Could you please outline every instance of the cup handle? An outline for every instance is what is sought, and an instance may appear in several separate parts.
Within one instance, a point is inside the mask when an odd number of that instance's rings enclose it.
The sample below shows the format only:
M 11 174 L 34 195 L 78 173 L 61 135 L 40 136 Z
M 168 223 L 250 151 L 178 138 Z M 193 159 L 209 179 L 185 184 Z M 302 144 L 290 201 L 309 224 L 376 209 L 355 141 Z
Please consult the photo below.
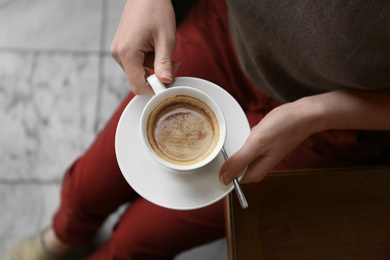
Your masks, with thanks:
M 147 80 L 152 88 L 155 94 L 157 94 L 165 90 L 166 90 L 166 88 L 164 84 L 160 81 L 159 80 L 155 74 L 152 75 L 148 77 L 147 76 Z

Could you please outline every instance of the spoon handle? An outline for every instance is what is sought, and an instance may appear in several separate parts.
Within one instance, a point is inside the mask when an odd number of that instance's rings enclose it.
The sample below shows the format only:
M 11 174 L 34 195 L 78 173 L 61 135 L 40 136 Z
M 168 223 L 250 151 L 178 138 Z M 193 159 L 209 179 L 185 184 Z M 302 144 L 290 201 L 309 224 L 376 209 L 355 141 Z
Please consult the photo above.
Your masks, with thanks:
M 237 176 L 235 179 L 234 177 L 233 183 L 238 199 L 240 204 L 243 210 L 248 208 L 248 204 L 244 194 L 241 188 Z M 222 153 L 226 161 L 228 158 L 228 156 L 223 146 L 222 149 Z

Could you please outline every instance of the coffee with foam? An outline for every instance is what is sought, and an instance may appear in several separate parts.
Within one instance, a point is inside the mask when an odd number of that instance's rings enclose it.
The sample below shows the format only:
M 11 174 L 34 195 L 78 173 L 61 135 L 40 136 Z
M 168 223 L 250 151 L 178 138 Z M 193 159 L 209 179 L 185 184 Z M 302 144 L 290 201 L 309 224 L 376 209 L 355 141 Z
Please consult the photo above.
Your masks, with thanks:
M 151 146 L 158 156 L 169 162 L 179 165 L 190 165 L 199 162 L 206 158 L 212 153 L 218 142 L 219 138 L 219 126 L 218 121 L 214 113 L 205 103 L 198 99 L 193 97 L 183 95 L 179 95 L 168 99 L 159 104 L 149 115 L 147 126 L 147 134 L 149 142 Z

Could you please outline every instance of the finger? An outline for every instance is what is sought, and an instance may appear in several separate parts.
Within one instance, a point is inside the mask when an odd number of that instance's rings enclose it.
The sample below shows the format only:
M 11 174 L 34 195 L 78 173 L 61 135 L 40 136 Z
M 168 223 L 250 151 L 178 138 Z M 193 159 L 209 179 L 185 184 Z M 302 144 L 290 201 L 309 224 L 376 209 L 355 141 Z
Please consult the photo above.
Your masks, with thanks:
M 170 40 L 165 40 L 161 39 L 157 44 L 155 54 L 154 67 L 155 73 L 159 80 L 164 83 L 171 83 L 173 78 L 174 73 L 173 72 L 173 64 L 172 57 L 175 47 L 175 39 L 173 38 Z
M 248 166 L 254 159 L 254 154 L 250 152 L 250 150 L 244 145 L 241 149 L 234 154 L 225 161 L 220 170 L 220 179 L 221 183 L 227 185 L 233 181 L 233 179 L 237 177 L 241 172 L 245 170 Z
M 111 54 L 115 61 L 119 64 L 126 75 L 131 89 L 133 93 L 137 95 L 148 94 L 153 94 L 152 89 L 146 80 L 145 71 L 144 65 L 145 55 L 142 51 L 132 51 L 132 47 L 126 44 L 118 44 L 115 40 L 111 43 L 110 50 Z
M 262 180 L 269 172 L 273 170 L 280 160 L 276 157 L 275 157 L 263 152 L 251 152 L 249 145 L 248 146 L 249 149 L 245 150 L 245 146 L 235 154 L 228 159 L 221 167 L 220 176 L 221 182 L 226 185 L 227 185 L 243 171 L 247 168 L 243 177 L 241 181 L 243 183 L 258 182 Z
M 262 180 L 267 174 L 269 172 L 272 170 L 272 163 L 269 156 L 263 156 L 257 158 L 252 162 L 249 165 L 241 182 L 244 183 L 258 182 Z
M 118 51 L 116 47 L 116 42 L 114 41 L 111 43 L 110 50 L 111 55 L 114 59 L 119 65 L 122 69 L 124 72 L 124 68 L 120 58 L 119 55 Z
M 124 71 L 128 79 L 132 92 L 136 95 L 150 95 L 154 94 L 154 93 L 148 82 L 146 80 L 145 68 L 144 66 L 145 54 L 140 51 L 137 52 L 128 56 L 129 57 L 124 59 L 126 60 L 122 60 L 123 68 L 124 66 Z
M 116 53 L 112 52 L 112 56 L 114 59 L 119 65 L 122 69 L 123 71 L 123 65 L 119 57 Z
M 145 55 L 144 67 L 151 69 L 154 69 L 154 61 L 155 57 L 154 52 L 150 52 Z M 174 76 L 176 73 L 181 64 L 179 61 L 172 61 L 172 75 Z

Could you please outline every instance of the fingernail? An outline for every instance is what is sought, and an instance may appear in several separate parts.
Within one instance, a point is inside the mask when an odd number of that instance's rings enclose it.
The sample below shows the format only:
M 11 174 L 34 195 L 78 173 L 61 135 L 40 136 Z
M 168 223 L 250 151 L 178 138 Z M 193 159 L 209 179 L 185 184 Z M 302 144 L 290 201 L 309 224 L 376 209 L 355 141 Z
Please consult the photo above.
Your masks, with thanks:
M 163 78 L 170 80 L 172 80 L 172 75 L 170 71 L 166 70 L 162 70 L 160 76 Z
M 225 185 L 228 185 L 230 183 L 230 179 L 227 173 L 225 171 L 220 177 L 220 182 Z

